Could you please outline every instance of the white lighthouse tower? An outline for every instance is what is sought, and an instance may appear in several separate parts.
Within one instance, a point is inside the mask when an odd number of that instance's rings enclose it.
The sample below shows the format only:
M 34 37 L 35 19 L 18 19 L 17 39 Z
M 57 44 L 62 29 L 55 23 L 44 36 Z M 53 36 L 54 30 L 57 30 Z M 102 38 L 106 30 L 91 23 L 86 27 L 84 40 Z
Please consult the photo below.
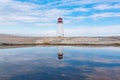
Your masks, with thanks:
M 58 19 L 58 24 L 57 22 L 58 26 L 57 31 L 57 36 L 59 37 L 63 37 L 64 35 L 63 24 L 63 20 L 60 16 Z

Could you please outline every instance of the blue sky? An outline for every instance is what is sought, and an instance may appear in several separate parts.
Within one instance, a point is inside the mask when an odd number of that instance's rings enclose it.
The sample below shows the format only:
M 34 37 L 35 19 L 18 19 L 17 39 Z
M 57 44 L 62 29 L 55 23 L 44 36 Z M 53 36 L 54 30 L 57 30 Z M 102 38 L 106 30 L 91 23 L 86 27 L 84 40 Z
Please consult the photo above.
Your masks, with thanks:
M 0 3 L 0 33 L 5 34 L 25 35 L 26 36 L 56 36 L 57 28 L 57 19 L 58 17 L 62 17 L 64 21 L 64 26 L 63 24 L 65 35 L 66 36 L 120 36 L 120 0 L 1 0 Z

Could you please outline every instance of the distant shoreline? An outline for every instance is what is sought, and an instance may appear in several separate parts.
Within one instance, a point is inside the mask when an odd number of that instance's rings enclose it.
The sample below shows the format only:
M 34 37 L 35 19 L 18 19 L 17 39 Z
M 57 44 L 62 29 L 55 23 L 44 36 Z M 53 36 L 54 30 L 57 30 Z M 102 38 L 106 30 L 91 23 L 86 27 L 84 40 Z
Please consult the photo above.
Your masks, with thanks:
M 71 45 L 84 46 L 120 46 L 120 36 L 103 37 L 28 37 L 20 36 L 4 35 L 0 35 L 0 46 L 11 46 L 26 45 L 69 45 L 73 46 Z
M 71 44 L 67 43 L 34 43 L 30 44 L 32 43 L 26 43 L 28 44 L 24 43 L 25 44 L 19 43 L 0 43 L 0 46 L 22 46 L 31 45 L 29 46 L 34 45 L 51 45 L 55 46 L 58 45 L 62 45 L 60 46 L 64 45 L 69 46 L 67 45 L 74 46 L 120 46 L 120 43 L 109 43 L 111 44 L 107 43 L 108 44 L 104 43 L 106 44 L 102 43 L 103 44 L 95 43 L 97 44 L 89 43 L 69 43 Z

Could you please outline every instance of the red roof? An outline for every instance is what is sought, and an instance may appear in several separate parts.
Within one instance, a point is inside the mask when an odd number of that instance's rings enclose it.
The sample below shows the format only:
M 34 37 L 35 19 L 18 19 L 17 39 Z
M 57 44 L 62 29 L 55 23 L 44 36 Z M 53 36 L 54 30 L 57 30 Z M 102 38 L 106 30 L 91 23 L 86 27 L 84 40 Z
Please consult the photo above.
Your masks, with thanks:
M 62 18 L 60 16 L 58 19 L 58 23 L 63 23 Z

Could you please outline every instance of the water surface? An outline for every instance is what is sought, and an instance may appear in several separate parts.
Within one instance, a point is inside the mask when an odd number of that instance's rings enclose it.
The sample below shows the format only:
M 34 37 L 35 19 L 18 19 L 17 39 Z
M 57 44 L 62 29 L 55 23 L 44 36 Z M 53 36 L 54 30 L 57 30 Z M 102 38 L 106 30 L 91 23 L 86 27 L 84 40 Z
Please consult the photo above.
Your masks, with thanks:
M 0 49 L 0 80 L 120 80 L 120 76 L 119 78 L 120 72 L 120 48 L 116 47 L 83 47 L 63 46 L 55 46 L 45 47 L 37 46 L 35 47 L 18 48 L 4 49 Z

